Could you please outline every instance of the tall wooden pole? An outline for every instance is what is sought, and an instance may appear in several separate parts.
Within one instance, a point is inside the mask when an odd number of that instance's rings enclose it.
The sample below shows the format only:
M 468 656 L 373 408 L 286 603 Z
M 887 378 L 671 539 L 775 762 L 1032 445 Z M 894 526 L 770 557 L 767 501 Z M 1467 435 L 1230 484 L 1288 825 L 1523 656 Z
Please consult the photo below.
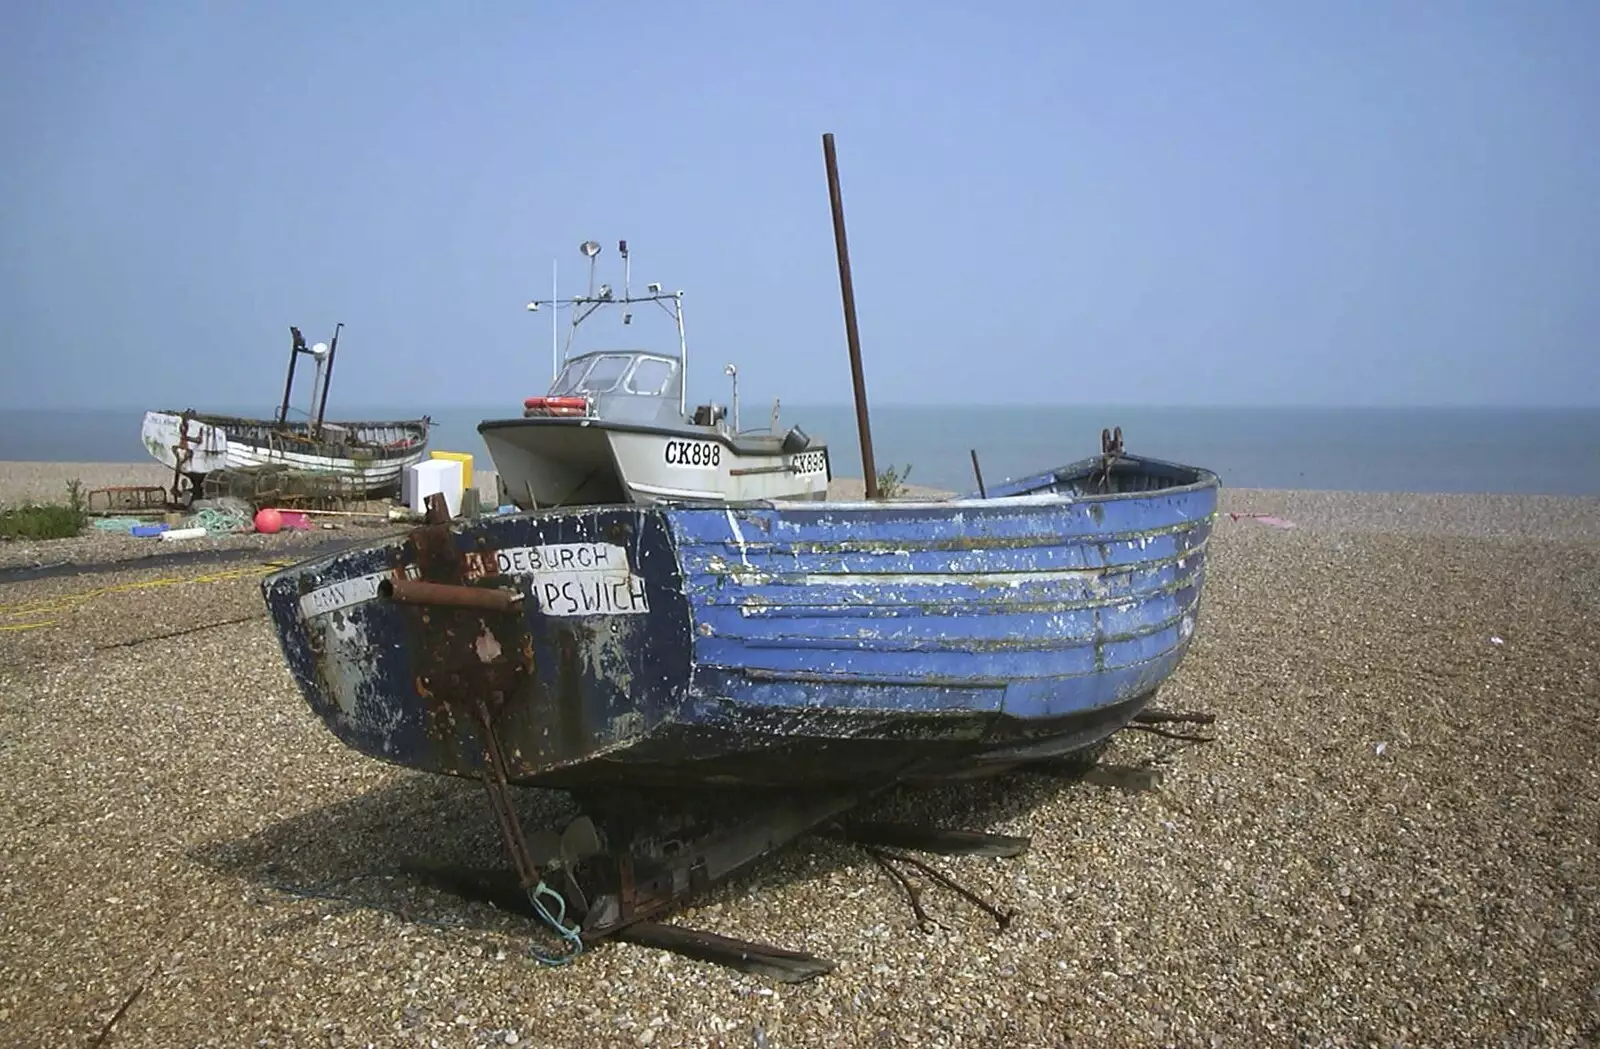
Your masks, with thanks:
M 832 133 L 824 133 L 823 144 L 839 269 L 847 338 L 852 374 L 858 429 L 867 499 L 876 500 L 879 496 L 857 322 L 834 140 Z

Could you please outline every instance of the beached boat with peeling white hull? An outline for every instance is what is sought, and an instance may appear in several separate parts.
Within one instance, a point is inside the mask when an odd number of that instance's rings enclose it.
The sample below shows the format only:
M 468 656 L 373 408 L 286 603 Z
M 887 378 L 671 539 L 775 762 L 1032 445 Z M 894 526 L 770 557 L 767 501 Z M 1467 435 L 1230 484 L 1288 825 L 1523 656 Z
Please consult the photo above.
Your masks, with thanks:
M 274 466 L 313 473 L 338 475 L 343 486 L 370 493 L 398 486 L 403 468 L 421 460 L 426 452 L 427 426 L 426 420 L 325 423 L 314 433 L 308 423 L 245 418 L 181 411 L 152 411 L 145 413 L 140 436 L 153 457 L 199 484 L 207 473 Z
M 425 456 L 430 419 L 327 422 L 323 417 L 339 333 L 337 327 L 331 343 L 307 347 L 300 331 L 291 325 L 293 343 L 283 403 L 276 417 L 269 419 L 241 417 L 190 410 L 155 410 L 144 413 L 140 438 L 151 456 L 188 480 L 197 492 L 208 473 L 275 467 L 330 478 L 349 494 L 368 495 L 398 489 L 404 469 Z M 288 419 L 296 360 L 300 354 L 312 355 L 317 367 L 310 408 L 304 421 Z
M 633 306 L 654 304 L 674 320 L 679 346 L 678 357 L 642 350 L 597 350 L 560 360 L 553 345 L 554 379 L 544 395 L 525 399 L 522 417 L 484 420 L 477 427 L 497 471 L 502 499 L 524 510 L 583 505 L 680 503 L 717 505 L 758 500 L 824 499 L 831 473 L 827 446 L 795 425 L 780 433 L 776 404 L 766 430 L 740 430 L 736 367 L 731 364 L 724 370 L 733 380 L 732 411 L 711 402 L 686 412 L 686 360 L 681 291 L 663 292 L 659 284 L 649 284 L 645 295 L 631 296 L 626 277 L 620 297 L 607 284 L 594 291 L 593 262 L 600 246 L 590 240 L 582 248 L 591 261 L 590 294 L 565 300 L 554 297 L 529 303 L 530 310 L 572 308 L 573 318 L 567 348 L 578 326 L 605 306 L 621 308 L 623 324 L 631 324 Z M 628 256 L 625 240 L 618 245 L 625 264 Z

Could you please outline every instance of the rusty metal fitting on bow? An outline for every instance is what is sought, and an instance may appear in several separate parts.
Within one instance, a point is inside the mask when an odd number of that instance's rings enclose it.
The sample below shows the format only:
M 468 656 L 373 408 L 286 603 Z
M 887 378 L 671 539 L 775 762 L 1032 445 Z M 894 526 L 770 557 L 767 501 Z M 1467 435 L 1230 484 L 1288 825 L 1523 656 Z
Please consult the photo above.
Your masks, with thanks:
M 523 593 L 498 588 L 456 585 L 405 579 L 399 580 L 385 579 L 378 585 L 381 596 L 402 603 L 448 607 L 471 608 L 508 612 L 519 608 L 524 598 Z

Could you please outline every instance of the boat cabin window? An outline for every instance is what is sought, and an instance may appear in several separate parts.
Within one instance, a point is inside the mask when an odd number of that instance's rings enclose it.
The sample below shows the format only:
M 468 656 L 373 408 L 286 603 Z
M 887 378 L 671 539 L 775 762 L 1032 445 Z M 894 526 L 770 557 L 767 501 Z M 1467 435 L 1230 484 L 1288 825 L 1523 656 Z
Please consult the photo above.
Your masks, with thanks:
M 671 361 L 653 358 L 641 358 L 635 365 L 626 382 L 624 387 L 628 392 L 641 395 L 662 395 L 674 372 L 676 366 Z
M 548 395 L 601 394 L 617 389 L 630 394 L 659 396 L 663 394 L 676 372 L 677 362 L 669 359 L 622 354 L 604 354 L 570 361 L 551 385 Z
M 549 394 L 553 396 L 567 395 L 575 391 L 579 380 L 592 364 L 592 360 L 581 360 L 568 363 L 552 383 L 549 389 Z
M 608 356 L 597 357 L 593 365 L 578 384 L 579 391 L 587 393 L 604 393 L 613 389 L 626 372 L 631 359 L 625 356 Z
M 598 394 L 610 391 L 626 372 L 633 358 L 627 355 L 616 354 L 573 361 L 563 370 L 551 387 L 550 393 L 555 396 L 575 394 Z

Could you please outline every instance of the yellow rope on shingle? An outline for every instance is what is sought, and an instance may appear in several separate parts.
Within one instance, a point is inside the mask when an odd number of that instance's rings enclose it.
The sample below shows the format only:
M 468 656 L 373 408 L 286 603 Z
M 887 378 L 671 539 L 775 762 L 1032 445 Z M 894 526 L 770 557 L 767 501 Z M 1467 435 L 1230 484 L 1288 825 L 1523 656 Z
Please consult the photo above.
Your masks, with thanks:
M 221 582 L 250 577 L 260 577 L 294 562 L 273 561 L 189 576 L 171 576 L 94 588 L 70 594 L 9 605 L 0 605 L 0 618 L 18 618 L 65 613 L 105 596 L 164 587 Z M 0 625 L 0 632 L 26 631 L 53 625 L 56 619 L 39 622 Z M 130 570 L 138 567 L 130 564 Z

